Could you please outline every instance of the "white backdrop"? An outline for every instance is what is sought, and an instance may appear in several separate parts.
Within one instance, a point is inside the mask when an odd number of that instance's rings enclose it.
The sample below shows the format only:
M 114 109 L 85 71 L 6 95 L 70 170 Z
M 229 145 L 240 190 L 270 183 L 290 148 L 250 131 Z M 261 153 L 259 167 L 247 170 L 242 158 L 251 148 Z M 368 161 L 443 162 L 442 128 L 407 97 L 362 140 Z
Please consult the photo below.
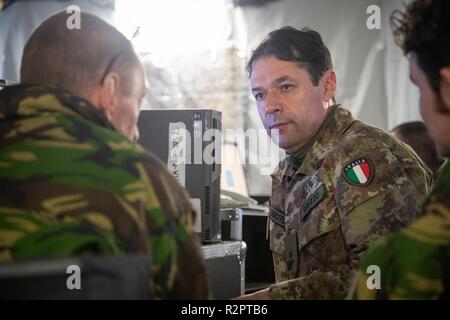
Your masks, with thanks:
M 385 85 L 387 96 L 388 116 L 386 126 L 390 129 L 401 123 L 408 121 L 421 120 L 419 109 L 419 92 L 416 86 L 412 84 L 409 78 L 409 67 L 407 59 L 403 55 L 400 48 L 394 42 L 392 31 L 389 24 L 389 15 L 385 14 L 383 17 L 383 27 L 381 31 L 382 40 L 385 45 L 384 56 Z M 396 9 L 403 9 L 402 1 L 383 0 L 381 3 L 382 10 L 388 14 Z
M 6 79 L 11 81 L 18 82 L 20 73 L 20 65 L 23 47 L 34 29 L 49 16 L 55 13 L 66 9 L 70 4 L 78 5 L 82 11 L 98 15 L 110 23 L 114 23 L 114 0 L 81 0 L 69 1 L 47 0 L 45 1 L 20 1 L 14 2 L 3 11 L 0 12 L 0 79 Z

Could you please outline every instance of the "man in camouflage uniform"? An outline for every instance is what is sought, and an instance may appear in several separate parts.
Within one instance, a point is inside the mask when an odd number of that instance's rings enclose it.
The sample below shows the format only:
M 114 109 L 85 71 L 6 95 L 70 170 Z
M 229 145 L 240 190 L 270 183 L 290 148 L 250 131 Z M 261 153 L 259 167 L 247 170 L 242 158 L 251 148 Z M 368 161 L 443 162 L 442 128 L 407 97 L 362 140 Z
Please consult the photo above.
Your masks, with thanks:
M 375 246 L 363 257 L 357 279 L 356 297 L 362 299 L 450 299 L 450 165 L 447 161 L 441 170 L 430 196 L 424 206 L 422 216 L 403 230 Z M 416 0 L 409 4 L 404 15 L 397 11 L 392 15 L 395 36 L 404 53 L 409 55 L 411 80 L 418 86 L 421 95 L 420 104 L 421 114 L 440 154 L 447 158 L 450 154 L 450 3 L 446 0 Z
M 0 258 L 3 263 L 40 257 L 63 257 L 86 254 L 122 256 L 130 254 L 152 255 L 151 276 L 149 285 L 154 299 L 199 298 L 209 298 L 205 267 L 198 238 L 192 231 L 194 215 L 186 193 L 157 158 L 132 141 L 137 138 L 137 118 L 140 102 L 146 92 L 143 69 L 129 41 L 114 28 L 95 16 L 81 13 L 81 30 L 67 30 L 66 25 L 67 14 L 61 12 L 51 17 L 38 27 L 26 45 L 22 61 L 21 76 L 23 84 L 5 88 L 0 93 Z M 31 83 L 52 83 L 40 85 Z
M 336 86 L 336 77 L 332 68 L 330 55 L 318 33 L 308 29 L 301 30 L 286 27 L 270 33 L 267 39 L 261 43 L 253 53 L 248 65 L 252 92 L 257 102 L 258 111 L 266 129 L 272 137 L 276 136 L 274 130 L 278 131 L 278 145 L 287 151 L 288 155 L 279 165 L 272 176 L 272 191 L 268 224 L 268 229 L 275 270 L 276 282 L 267 289 L 242 297 L 252 299 L 340 299 L 344 298 L 354 271 L 362 254 L 369 244 L 390 232 L 398 230 L 415 217 L 428 193 L 432 173 L 411 149 L 385 132 L 354 119 L 349 111 L 332 103 Z

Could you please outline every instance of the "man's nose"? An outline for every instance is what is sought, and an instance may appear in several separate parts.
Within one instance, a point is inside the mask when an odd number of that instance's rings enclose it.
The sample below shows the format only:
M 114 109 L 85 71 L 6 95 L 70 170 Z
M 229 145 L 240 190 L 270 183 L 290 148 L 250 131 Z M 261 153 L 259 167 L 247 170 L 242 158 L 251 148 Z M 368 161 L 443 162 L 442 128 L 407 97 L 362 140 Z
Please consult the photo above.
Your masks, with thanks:
M 265 99 L 264 110 L 265 115 L 268 115 L 282 111 L 281 110 L 281 105 L 280 100 L 278 95 L 275 91 L 271 90 L 269 90 L 266 95 Z

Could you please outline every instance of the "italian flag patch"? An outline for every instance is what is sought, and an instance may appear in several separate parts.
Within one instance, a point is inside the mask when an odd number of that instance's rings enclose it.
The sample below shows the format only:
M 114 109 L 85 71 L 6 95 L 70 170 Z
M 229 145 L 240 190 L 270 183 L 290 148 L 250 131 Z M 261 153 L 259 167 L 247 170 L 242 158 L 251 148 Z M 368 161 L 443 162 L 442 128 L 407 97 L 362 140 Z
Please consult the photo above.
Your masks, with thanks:
M 359 159 L 354 160 L 349 163 L 344 167 L 343 174 L 346 180 L 351 184 L 359 186 L 367 186 L 371 181 L 373 177 L 374 172 L 373 167 L 368 159 L 363 157 Z

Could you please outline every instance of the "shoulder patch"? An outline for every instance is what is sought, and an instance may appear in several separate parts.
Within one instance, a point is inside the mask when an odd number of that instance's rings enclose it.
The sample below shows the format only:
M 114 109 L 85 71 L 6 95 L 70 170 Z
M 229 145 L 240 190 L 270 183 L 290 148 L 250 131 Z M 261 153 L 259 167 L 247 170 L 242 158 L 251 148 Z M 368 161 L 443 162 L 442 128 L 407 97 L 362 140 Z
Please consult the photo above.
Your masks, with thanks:
M 363 187 L 369 185 L 373 178 L 374 174 L 374 168 L 371 161 L 365 157 L 361 157 L 363 158 L 356 159 L 352 161 L 345 165 L 343 171 L 343 175 L 346 181 L 350 184 Z

